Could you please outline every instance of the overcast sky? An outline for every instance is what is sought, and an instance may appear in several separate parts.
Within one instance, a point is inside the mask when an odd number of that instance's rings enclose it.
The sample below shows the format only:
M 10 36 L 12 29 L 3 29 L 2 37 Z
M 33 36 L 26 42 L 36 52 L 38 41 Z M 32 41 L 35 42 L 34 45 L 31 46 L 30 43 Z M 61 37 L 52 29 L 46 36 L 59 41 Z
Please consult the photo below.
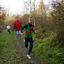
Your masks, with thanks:
M 12 14 L 19 13 L 20 13 L 26 9 L 24 9 L 24 5 L 23 1 L 29 1 L 27 0 L 0 0 L 0 4 L 4 7 L 10 12 L 8 13 L 14 13 Z M 43 0 L 45 4 L 46 4 L 50 3 L 48 2 L 52 0 Z M 38 3 L 42 0 L 36 0 L 36 5 L 37 7 Z

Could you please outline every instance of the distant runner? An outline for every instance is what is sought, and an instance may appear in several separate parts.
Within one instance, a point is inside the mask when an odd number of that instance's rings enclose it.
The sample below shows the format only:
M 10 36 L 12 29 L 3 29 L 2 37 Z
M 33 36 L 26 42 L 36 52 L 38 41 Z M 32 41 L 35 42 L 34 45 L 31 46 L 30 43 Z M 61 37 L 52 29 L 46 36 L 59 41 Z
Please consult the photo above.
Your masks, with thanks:
M 10 31 L 11 27 L 12 26 L 7 25 L 9 26 L 6 26 L 8 32 L 11 33 Z
M 15 20 L 12 26 L 15 28 L 16 31 L 18 41 L 20 38 L 20 36 L 22 24 L 18 17 L 16 17 L 16 22 Z

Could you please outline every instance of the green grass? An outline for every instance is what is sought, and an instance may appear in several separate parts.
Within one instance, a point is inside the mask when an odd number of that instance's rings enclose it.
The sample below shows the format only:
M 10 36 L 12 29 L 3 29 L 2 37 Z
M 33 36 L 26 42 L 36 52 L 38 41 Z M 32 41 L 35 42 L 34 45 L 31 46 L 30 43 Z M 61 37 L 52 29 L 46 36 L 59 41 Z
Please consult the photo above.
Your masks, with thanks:
M 56 37 L 55 35 L 50 35 L 52 36 L 45 37 L 42 39 L 40 39 L 36 38 L 34 42 L 34 46 L 33 50 L 34 54 L 37 59 L 38 61 L 39 59 L 39 63 L 42 64 L 43 61 L 44 63 L 45 64 L 64 64 L 64 48 L 59 48 L 59 44 L 55 46 L 53 45 L 52 40 L 52 39 Z
M 35 59 L 37 59 L 39 63 L 40 64 L 42 64 L 44 61 L 44 64 L 64 64 L 64 48 L 59 48 L 60 45 L 58 44 L 57 43 L 56 47 L 52 41 L 56 36 L 54 33 L 53 35 L 51 35 L 47 37 L 45 37 L 42 39 L 35 38 L 36 36 L 35 34 L 34 37 L 34 44 L 33 49 L 31 54 L 34 54 Z M 26 60 L 22 55 L 21 51 L 17 49 L 17 45 L 16 41 L 15 41 L 13 36 L 6 31 L 2 32 L 4 33 L 0 33 L 0 64 L 27 64 L 26 61 Z M 19 41 L 23 41 L 24 37 L 23 35 L 21 38 L 22 40 Z M 15 31 L 11 31 L 13 32 L 11 33 L 15 35 Z M 22 42 L 21 44 L 23 45 Z
M 21 51 L 17 49 L 17 45 L 16 41 L 15 41 L 13 36 L 11 35 L 16 33 L 15 32 L 15 31 L 11 33 L 13 34 L 10 34 L 6 31 L 2 32 L 4 33 L 0 33 L 0 64 L 27 64 L 26 61 L 26 60 L 22 55 Z

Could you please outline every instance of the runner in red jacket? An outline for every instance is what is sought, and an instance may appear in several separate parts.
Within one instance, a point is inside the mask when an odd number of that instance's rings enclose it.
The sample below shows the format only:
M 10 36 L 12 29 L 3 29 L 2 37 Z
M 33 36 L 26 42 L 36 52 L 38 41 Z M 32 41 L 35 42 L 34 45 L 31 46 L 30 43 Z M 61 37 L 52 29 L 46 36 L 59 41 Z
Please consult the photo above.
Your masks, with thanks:
M 15 20 L 12 26 L 15 28 L 16 31 L 17 37 L 19 40 L 19 34 L 20 36 L 22 24 L 18 17 L 17 16 L 16 21 Z

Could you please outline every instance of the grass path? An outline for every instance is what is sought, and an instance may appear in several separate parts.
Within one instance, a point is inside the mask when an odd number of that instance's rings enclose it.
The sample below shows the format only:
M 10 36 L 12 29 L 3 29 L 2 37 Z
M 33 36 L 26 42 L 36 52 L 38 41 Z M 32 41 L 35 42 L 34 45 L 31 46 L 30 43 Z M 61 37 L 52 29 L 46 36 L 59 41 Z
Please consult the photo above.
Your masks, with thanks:
M 30 60 L 28 59 L 26 55 L 27 55 L 27 53 L 29 46 L 27 49 L 24 47 L 24 43 L 22 38 L 19 40 L 18 41 L 15 35 L 14 36 L 16 43 L 17 41 L 17 46 L 20 51 L 21 51 L 24 57 L 25 57 L 28 64 L 38 64 L 38 61 L 34 59 L 34 55 L 33 54 L 31 55 L 32 59 Z M 21 35 L 21 37 L 22 37 L 22 36 Z M 33 52 L 32 51 L 32 53 L 33 53 Z
M 0 33 L 0 64 L 28 64 L 25 57 L 23 56 L 22 52 L 18 49 L 16 40 L 15 39 L 12 35 L 13 34 L 7 34 L 9 33 L 5 31 L 2 33 Z
M 0 64 L 38 64 L 38 62 L 34 59 L 34 55 L 32 55 L 32 59 L 30 60 L 26 57 L 27 51 L 27 49 L 25 49 L 23 42 L 22 36 L 20 40 L 17 40 L 15 33 L 13 32 L 10 34 L 9 35 L 7 31 L 2 32 L 4 33 L 0 33 L 0 37 L 1 35 L 0 40 Z

